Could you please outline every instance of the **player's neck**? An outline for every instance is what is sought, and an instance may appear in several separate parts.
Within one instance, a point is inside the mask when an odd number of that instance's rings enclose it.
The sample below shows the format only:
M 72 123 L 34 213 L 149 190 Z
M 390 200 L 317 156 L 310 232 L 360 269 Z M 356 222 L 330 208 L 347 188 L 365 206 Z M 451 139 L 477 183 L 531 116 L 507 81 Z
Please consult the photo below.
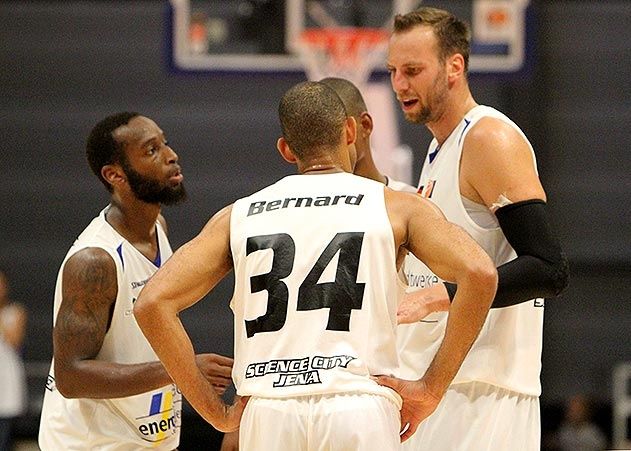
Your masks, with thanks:
M 107 212 L 106 219 L 109 224 L 122 236 L 131 242 L 153 242 L 155 235 L 155 224 L 160 213 L 160 204 L 149 204 L 134 198 L 131 200 L 122 201 L 115 193 L 111 200 L 110 207 Z
M 477 105 L 469 90 L 467 89 L 462 94 L 447 102 L 445 109 L 438 120 L 432 122 L 428 122 L 426 125 L 441 146 L 462 120 L 467 113 Z
M 323 156 L 321 155 L 306 161 L 297 161 L 298 173 L 307 175 L 343 172 L 351 172 L 350 162 L 345 158 L 343 157 L 342 153 L 336 153 Z
M 313 164 L 302 168 L 299 172 L 304 175 L 323 174 L 345 172 L 339 165 L 327 164 Z
M 385 176 L 378 170 L 372 158 L 367 155 L 357 162 L 354 169 L 353 173 L 356 175 L 371 179 L 380 182 L 386 184 L 387 180 Z

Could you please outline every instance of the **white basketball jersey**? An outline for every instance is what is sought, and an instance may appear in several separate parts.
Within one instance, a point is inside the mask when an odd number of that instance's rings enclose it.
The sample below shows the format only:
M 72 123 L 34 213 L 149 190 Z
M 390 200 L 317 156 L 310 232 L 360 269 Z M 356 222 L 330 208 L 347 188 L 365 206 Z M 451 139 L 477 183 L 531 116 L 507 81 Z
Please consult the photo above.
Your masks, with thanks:
M 146 393 L 118 399 L 65 399 L 56 388 L 53 361 L 47 381 L 42 411 L 39 435 L 39 445 L 43 451 L 64 449 L 113 451 L 147 448 L 170 450 L 177 448 L 179 441 L 181 417 L 181 394 L 174 384 Z M 133 315 L 133 304 L 147 280 L 158 270 L 156 263 L 164 262 L 172 253 L 168 240 L 160 224 L 156 223 L 159 247 L 160 261 L 155 263 L 149 260 L 111 227 L 105 219 L 107 207 L 90 224 L 77 239 L 66 256 L 59 272 L 55 291 L 54 310 L 55 322 L 62 298 L 62 276 L 65 263 L 76 252 L 89 247 L 98 247 L 108 252 L 116 264 L 118 291 L 110 326 L 105 336 L 102 347 L 95 359 L 124 364 L 140 363 L 159 360 L 139 328 Z
M 478 338 L 467 356 L 454 380 L 453 384 L 474 381 L 481 381 L 525 394 L 539 396 L 541 391 L 540 379 L 543 321 L 543 300 L 536 299 L 513 306 L 491 310 Z M 448 220 L 464 228 L 489 255 L 497 266 L 514 259 L 516 255 L 496 221 L 494 227 L 484 228 L 471 218 L 472 214 L 479 216 L 484 209 L 491 216 L 495 216 L 484 206 L 478 205 L 461 197 L 459 186 L 459 169 L 463 143 L 467 134 L 482 117 L 494 117 L 511 125 L 527 140 L 522 131 L 507 117 L 495 109 L 485 106 L 478 106 L 469 111 L 436 153 L 437 143 L 435 139 L 431 143 L 421 174 L 419 185 L 419 193 L 433 202 L 442 210 Z M 430 315 L 417 324 L 398 326 L 398 342 L 402 367 L 402 378 L 418 378 L 426 371 L 442 340 L 447 320 L 447 312 L 438 312 Z M 441 281 L 425 265 L 410 254 L 406 259 L 404 269 L 411 290 L 427 287 Z
M 386 177 L 386 186 L 396 191 L 410 192 L 417 193 L 417 188 L 414 187 L 406 183 L 401 181 L 395 180 L 389 177 Z
M 239 394 L 261 397 L 280 398 L 331 393 L 354 392 L 384 395 L 400 405 L 400 398 L 390 389 L 377 385 L 369 375 L 398 375 L 398 362 L 395 333 L 397 305 L 404 288 L 397 276 L 393 231 L 386 211 L 383 184 L 347 173 L 326 174 L 289 176 L 250 196 L 239 200 L 233 206 L 231 220 L 231 245 L 235 274 L 235 287 L 231 306 L 235 315 L 235 360 L 233 378 Z

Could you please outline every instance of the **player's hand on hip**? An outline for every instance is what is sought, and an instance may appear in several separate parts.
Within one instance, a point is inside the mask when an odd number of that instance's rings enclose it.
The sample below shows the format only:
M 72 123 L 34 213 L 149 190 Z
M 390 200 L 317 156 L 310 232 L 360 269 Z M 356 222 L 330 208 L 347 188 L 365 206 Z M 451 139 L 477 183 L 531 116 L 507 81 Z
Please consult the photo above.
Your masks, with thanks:
M 450 300 L 445 286 L 440 282 L 429 287 L 406 293 L 398 307 L 397 314 L 397 324 L 410 324 L 420 321 L 431 313 L 439 311 L 448 311 L 450 306 Z
M 220 431 L 227 433 L 235 431 L 239 429 L 241 418 L 246 405 L 250 397 L 242 397 L 236 394 L 232 405 L 226 405 L 224 409 L 224 416 L 217 422 L 212 425 Z
M 200 354 L 196 355 L 196 362 L 200 370 L 211 384 L 217 393 L 221 396 L 232 382 L 231 375 L 232 367 L 234 362 L 232 358 L 210 353 L 208 354 Z
M 401 443 L 407 440 L 414 434 L 421 422 L 431 414 L 436 408 L 440 402 L 440 398 L 429 391 L 423 380 L 413 381 L 386 376 L 378 376 L 373 378 L 379 384 L 390 388 L 394 390 L 402 397 L 403 401 L 401 412 Z

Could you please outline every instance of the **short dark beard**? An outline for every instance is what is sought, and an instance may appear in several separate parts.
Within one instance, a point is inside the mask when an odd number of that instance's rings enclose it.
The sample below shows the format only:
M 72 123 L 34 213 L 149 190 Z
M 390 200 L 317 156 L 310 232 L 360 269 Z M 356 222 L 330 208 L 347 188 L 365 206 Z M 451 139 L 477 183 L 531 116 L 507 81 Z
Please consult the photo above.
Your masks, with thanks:
M 147 178 L 143 176 L 132 168 L 127 161 L 122 160 L 121 165 L 126 176 L 130 187 L 135 196 L 140 200 L 147 203 L 153 204 L 174 205 L 187 199 L 187 194 L 184 185 L 180 183 L 178 186 L 170 186 L 153 179 Z
M 439 85 L 440 81 L 444 80 L 446 71 L 442 70 L 434 81 L 430 99 L 428 99 L 428 105 L 422 107 L 419 113 L 412 115 L 406 115 L 406 118 L 409 122 L 417 124 L 425 124 L 436 121 L 441 117 L 444 111 L 442 110 L 447 96 L 447 89 L 445 85 Z

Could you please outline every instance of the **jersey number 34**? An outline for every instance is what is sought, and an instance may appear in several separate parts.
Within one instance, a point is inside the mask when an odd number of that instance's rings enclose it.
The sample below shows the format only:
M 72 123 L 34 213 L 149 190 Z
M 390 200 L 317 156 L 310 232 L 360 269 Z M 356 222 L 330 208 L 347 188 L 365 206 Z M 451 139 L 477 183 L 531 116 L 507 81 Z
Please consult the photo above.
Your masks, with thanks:
M 353 309 L 361 309 L 365 284 L 357 282 L 358 268 L 364 233 L 360 232 L 337 233 L 319 257 L 300 286 L 298 291 L 297 310 L 302 311 L 330 308 L 326 330 L 349 331 L 350 314 Z M 289 276 L 293 269 L 296 252 L 294 240 L 287 234 L 278 234 L 254 236 L 247 239 L 246 256 L 258 250 L 273 249 L 272 268 L 268 273 L 250 277 L 251 292 L 256 293 L 264 290 L 268 292 L 267 312 L 254 320 L 245 320 L 247 338 L 261 332 L 273 332 L 281 329 L 286 322 L 289 296 L 288 288 L 283 279 Z M 334 282 L 317 283 L 328 264 L 339 251 L 339 258 Z

